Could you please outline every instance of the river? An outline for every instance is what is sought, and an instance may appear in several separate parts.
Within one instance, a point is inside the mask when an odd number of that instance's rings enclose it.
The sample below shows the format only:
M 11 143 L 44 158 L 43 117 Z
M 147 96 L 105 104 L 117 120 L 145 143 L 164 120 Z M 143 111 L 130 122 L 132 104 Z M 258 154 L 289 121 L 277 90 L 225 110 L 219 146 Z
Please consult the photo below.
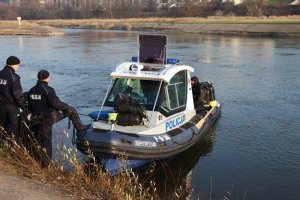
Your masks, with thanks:
M 300 97 L 300 39 L 290 38 L 236 37 L 212 35 L 184 34 L 167 33 L 169 46 L 167 54 L 169 58 L 175 58 L 194 67 L 196 75 L 203 81 L 207 80 L 213 83 L 216 91 L 216 98 L 222 103 L 222 115 L 211 132 L 207 142 L 184 154 L 172 160 L 170 166 L 177 166 L 177 169 L 170 167 L 175 178 L 180 176 L 176 173 L 181 173 L 187 178 L 181 179 L 185 186 L 192 188 L 192 198 L 209 199 L 221 199 L 228 196 L 232 199 L 295 200 L 300 198 L 300 134 L 299 107 Z M 109 74 L 120 61 L 137 55 L 137 36 L 143 32 L 108 31 L 90 30 L 74 30 L 66 29 L 66 36 L 50 37 L 20 36 L 0 36 L 0 60 L 4 67 L 7 56 L 16 55 L 21 59 L 21 67 L 17 72 L 21 77 L 21 83 L 25 92 L 36 83 L 36 73 L 43 68 L 49 70 L 52 76 L 50 86 L 54 87 L 60 99 L 74 106 L 81 113 L 88 113 L 99 109 L 109 83 Z M 172 178 L 174 185 L 180 185 Z M 165 182 L 159 185 L 161 191 Z M 88 123 L 89 119 L 84 117 L 84 121 Z M 162 198 L 166 197 L 171 194 L 164 194 Z

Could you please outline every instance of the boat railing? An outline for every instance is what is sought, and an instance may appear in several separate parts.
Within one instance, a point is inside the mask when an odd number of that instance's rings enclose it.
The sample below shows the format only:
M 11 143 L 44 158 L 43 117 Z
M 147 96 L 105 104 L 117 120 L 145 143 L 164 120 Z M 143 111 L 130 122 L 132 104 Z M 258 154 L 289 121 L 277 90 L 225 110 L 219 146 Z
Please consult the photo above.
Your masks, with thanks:
M 161 81 L 159 87 L 156 97 L 153 107 L 152 111 L 150 115 L 150 118 L 148 120 L 149 124 L 148 122 L 148 129 L 150 126 L 152 117 L 157 103 L 159 95 L 162 85 L 163 81 Z
M 113 83 L 113 79 L 111 79 L 110 83 L 104 98 L 101 105 L 98 116 L 97 117 L 96 121 L 98 121 L 100 117 L 101 112 L 103 108 L 105 102 L 108 96 L 108 94 L 111 88 Z

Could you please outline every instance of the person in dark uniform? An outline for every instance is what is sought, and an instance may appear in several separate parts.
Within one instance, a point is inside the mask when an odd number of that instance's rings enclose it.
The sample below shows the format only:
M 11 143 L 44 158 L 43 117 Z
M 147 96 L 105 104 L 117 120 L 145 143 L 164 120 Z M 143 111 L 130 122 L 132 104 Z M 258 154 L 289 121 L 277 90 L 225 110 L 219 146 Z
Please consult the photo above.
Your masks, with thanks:
M 194 103 L 194 107 L 198 113 L 198 111 L 206 110 L 208 108 L 209 98 L 204 82 L 202 83 L 199 82 L 198 77 L 194 76 L 191 79 L 192 90 Z
M 198 108 L 201 104 L 200 98 L 201 88 L 200 81 L 199 83 L 198 77 L 194 76 L 191 78 L 192 92 L 193 96 L 194 104 L 195 109 L 197 110 L 197 106 Z
M 202 111 L 206 110 L 210 108 L 209 103 L 211 101 L 215 100 L 214 91 L 214 89 L 211 83 L 205 82 L 199 82 L 198 78 L 195 76 L 194 75 L 191 79 L 192 90 L 194 103 L 194 108 L 195 106 L 196 111 Z
M 17 137 L 18 133 L 18 117 L 19 109 L 20 107 L 24 112 L 26 108 L 26 101 L 23 95 L 20 81 L 20 77 L 15 73 L 19 68 L 20 64 L 20 60 L 15 56 L 11 56 L 7 58 L 6 65 L 0 72 L 0 126 L 2 126 L 9 136 L 13 136 Z M 0 145 L 3 139 L 3 135 L 2 137 L 0 133 Z
M 39 71 L 37 76 L 38 80 L 36 85 L 30 89 L 27 95 L 28 103 L 28 108 L 32 115 L 33 119 L 39 119 L 39 123 L 31 128 L 36 134 L 37 140 L 43 149 L 46 150 L 46 156 L 43 157 L 41 163 L 43 167 L 47 166 L 52 156 L 52 125 L 57 122 L 68 116 L 69 116 L 74 126 L 78 132 L 88 129 L 90 125 L 83 125 L 75 109 L 67 104 L 61 101 L 56 94 L 55 90 L 51 87 L 47 85 L 50 79 L 50 75 L 48 71 L 44 70 Z

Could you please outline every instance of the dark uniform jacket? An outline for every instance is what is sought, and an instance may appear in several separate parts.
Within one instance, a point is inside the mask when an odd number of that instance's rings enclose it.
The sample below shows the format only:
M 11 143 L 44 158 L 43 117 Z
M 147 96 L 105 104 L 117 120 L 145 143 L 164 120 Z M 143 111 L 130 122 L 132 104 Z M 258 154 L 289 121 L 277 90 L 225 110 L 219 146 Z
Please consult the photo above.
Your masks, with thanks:
M 40 81 L 38 80 L 36 85 L 32 88 L 30 90 L 28 93 L 28 107 L 30 111 L 33 115 L 42 115 L 48 118 L 51 114 L 51 109 L 65 111 L 73 108 L 69 106 L 69 105 L 65 103 L 60 101 L 56 94 L 55 90 L 51 87 L 49 87 L 47 82 Z
M 193 98 L 195 107 L 199 106 L 200 104 L 201 106 L 201 98 L 200 100 L 201 92 L 201 86 L 199 82 L 197 81 L 195 81 L 194 85 L 192 87 Z
M 0 106 L 10 105 L 14 105 L 23 109 L 24 111 L 25 107 L 25 99 L 22 93 L 22 88 L 20 82 L 20 77 L 16 74 L 14 69 L 11 67 L 7 65 L 0 72 Z

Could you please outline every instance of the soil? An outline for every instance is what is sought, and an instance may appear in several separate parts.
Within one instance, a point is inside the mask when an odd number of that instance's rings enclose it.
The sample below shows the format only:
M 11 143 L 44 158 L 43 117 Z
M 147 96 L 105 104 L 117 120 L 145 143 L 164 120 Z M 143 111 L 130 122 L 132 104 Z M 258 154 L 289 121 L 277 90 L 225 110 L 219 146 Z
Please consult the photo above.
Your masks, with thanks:
M 41 200 L 39 199 L 48 200 L 63 200 L 78 199 L 75 197 L 67 194 L 59 188 L 50 184 L 38 181 L 25 177 L 16 175 L 8 172 L 3 169 L 4 162 L 0 160 L 0 199 L 11 200 Z

